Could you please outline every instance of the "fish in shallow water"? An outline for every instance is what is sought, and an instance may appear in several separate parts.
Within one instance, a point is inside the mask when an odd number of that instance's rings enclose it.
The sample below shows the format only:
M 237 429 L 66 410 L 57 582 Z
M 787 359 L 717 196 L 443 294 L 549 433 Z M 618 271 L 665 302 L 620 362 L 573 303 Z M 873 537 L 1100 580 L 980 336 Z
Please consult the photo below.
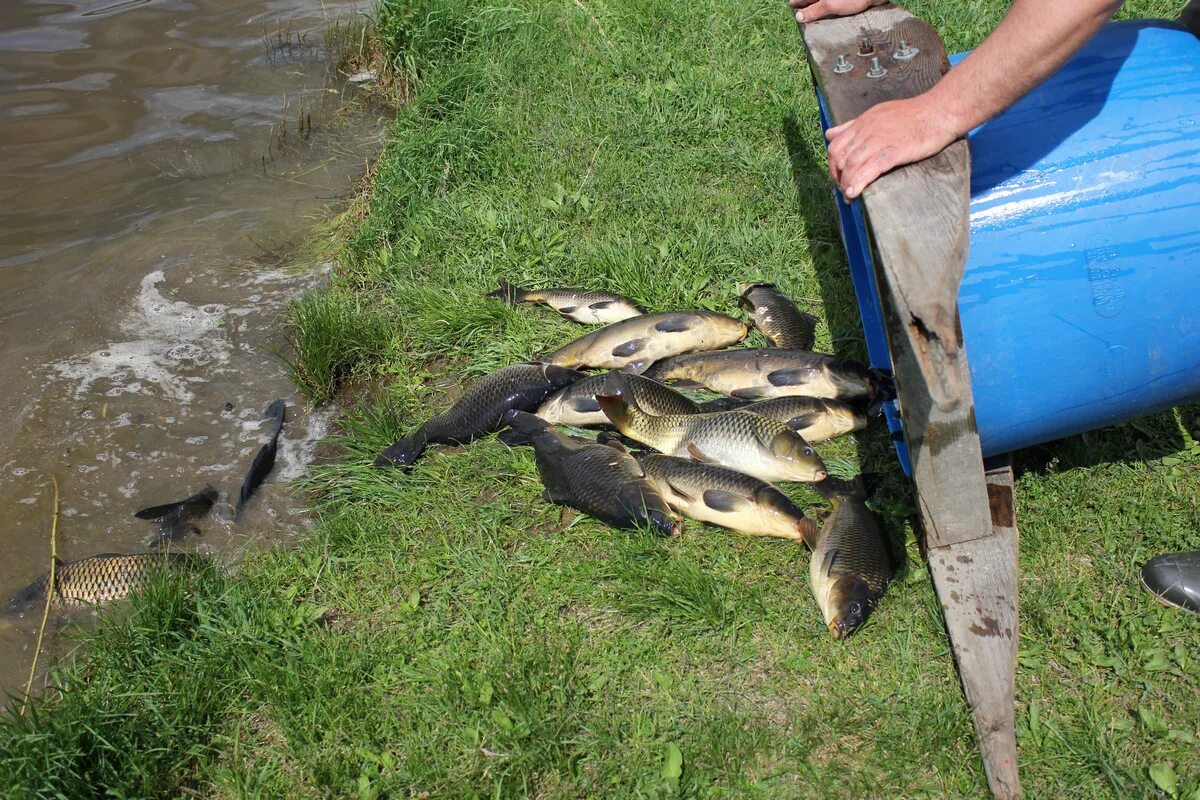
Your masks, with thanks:
M 782 348 L 740 349 L 682 355 L 658 362 L 647 374 L 654 379 L 677 381 L 685 385 L 699 386 L 738 398 L 754 400 L 780 396 L 793 395 L 840 399 L 874 398 L 887 388 L 888 380 L 884 374 L 853 361 L 829 355 Z
M 527 444 L 533 446 L 539 474 L 545 487 L 544 498 L 550 502 L 571 507 L 619 528 L 651 528 L 667 536 L 677 533 L 677 523 L 666 501 L 652 483 L 648 481 L 639 462 L 617 444 L 600 444 L 564 435 L 536 415 L 511 410 L 504 418 L 511 429 L 501 434 L 500 439 L 511 446 Z
M 436 443 L 457 445 L 468 443 L 500 428 L 505 413 L 511 410 L 534 412 L 549 395 L 586 377 L 583 373 L 551 364 L 531 362 L 513 365 L 483 376 L 468 387 L 461 397 L 450 409 L 428 420 L 418 428 L 383 451 L 373 463 L 378 467 L 392 466 L 407 467 L 416 461 L 428 445 Z
M 818 443 L 867 427 L 867 416 L 854 405 L 834 399 L 809 397 L 800 395 L 789 395 L 750 403 L 740 406 L 741 410 L 781 421 L 811 443 Z
M 646 312 L 630 299 L 618 294 L 574 288 L 524 289 L 502 280 L 497 289 L 486 296 L 501 300 L 510 305 L 517 303 L 541 303 L 554 309 L 567 318 L 583 324 L 609 324 L 642 315 Z
M 811 350 L 815 342 L 816 317 L 799 310 L 790 299 L 771 283 L 742 284 L 739 305 L 752 319 L 772 347 L 805 350 Z
M 239 517 L 247 501 L 265 480 L 274 467 L 277 455 L 278 444 L 286 414 L 286 407 L 283 400 L 276 400 L 269 404 L 264 413 L 264 418 L 275 423 L 270 439 L 257 453 L 241 486 L 235 510 L 235 518 Z
M 199 492 L 181 501 L 145 508 L 136 512 L 134 516 L 141 519 L 159 522 L 159 533 L 153 538 L 159 543 L 176 540 L 190 533 L 198 533 L 199 529 L 190 523 L 205 516 L 212 508 L 219 495 L 218 490 L 210 485 Z
M 596 394 L 602 394 L 610 373 L 592 375 L 559 391 L 539 407 L 536 415 L 551 423 L 583 427 L 610 424 L 596 399 Z M 668 386 L 638 375 L 625 373 L 620 375 L 623 380 L 624 390 L 630 392 L 635 401 L 642 409 L 651 414 L 683 414 L 698 413 L 701 406 Z
M 880 519 L 865 503 L 866 494 L 860 477 L 850 481 L 830 478 L 814 487 L 832 501 L 834 510 L 821 526 L 810 562 L 811 588 L 829 630 L 836 639 L 845 638 L 861 625 L 880 601 L 895 571 L 891 549 Z
M 820 458 L 805 440 L 781 422 L 739 410 L 702 414 L 653 416 L 646 413 L 622 396 L 610 394 L 597 396 L 602 408 L 619 432 L 664 453 L 723 465 L 767 481 L 820 481 L 828 474 Z
M 157 570 L 175 570 L 186 569 L 200 562 L 202 557 L 189 554 L 156 552 L 137 554 L 101 554 L 70 562 L 56 561 L 54 581 L 54 600 L 65 605 L 97 604 L 124 598 L 143 584 L 149 576 Z M 45 603 L 51 574 L 47 572 L 11 598 L 5 608 L 6 613 L 18 613 L 36 604 Z
M 642 373 L 656 361 L 679 354 L 719 349 L 737 343 L 747 336 L 749 328 L 743 323 L 730 317 L 710 311 L 692 311 L 651 314 L 628 319 L 591 332 L 547 356 L 548 363 L 574 368 L 624 369 L 629 372 Z
M 754 536 L 768 536 L 810 542 L 815 541 L 816 525 L 801 509 L 776 487 L 744 473 L 725 467 L 667 455 L 648 454 L 639 458 L 646 475 L 658 488 L 672 509 L 686 517 Z

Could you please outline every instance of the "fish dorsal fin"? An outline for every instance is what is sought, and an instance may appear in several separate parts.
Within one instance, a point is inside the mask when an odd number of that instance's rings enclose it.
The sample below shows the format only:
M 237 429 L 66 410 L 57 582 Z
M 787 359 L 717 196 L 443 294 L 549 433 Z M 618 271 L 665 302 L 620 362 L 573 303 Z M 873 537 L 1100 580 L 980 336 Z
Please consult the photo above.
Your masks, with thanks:
M 706 454 L 696 445 L 693 443 L 688 443 L 686 447 L 687 451 L 692 459 L 706 463 L 717 464 L 717 460 Z
M 684 332 L 690 330 L 694 325 L 694 321 L 686 317 L 676 316 L 661 320 L 654 327 L 655 330 L 663 333 Z
M 651 339 L 643 337 L 631 340 L 618 345 L 612 349 L 611 354 L 616 357 L 630 357 L 642 350 Z
M 711 489 L 703 492 L 703 499 L 706 506 L 718 512 L 735 513 L 747 507 L 750 502 L 745 496 L 721 490 Z

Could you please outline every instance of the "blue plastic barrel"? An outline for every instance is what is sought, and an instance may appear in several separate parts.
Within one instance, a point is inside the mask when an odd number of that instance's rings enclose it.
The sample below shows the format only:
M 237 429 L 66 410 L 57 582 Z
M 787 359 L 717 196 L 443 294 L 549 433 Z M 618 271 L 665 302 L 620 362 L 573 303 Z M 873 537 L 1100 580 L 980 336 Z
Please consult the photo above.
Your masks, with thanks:
M 1110 24 L 1056 75 L 1002 115 L 971 133 L 971 235 L 968 262 L 958 298 L 971 372 L 977 420 L 984 455 L 993 455 L 1128 420 L 1200 398 L 1200 39 L 1169 23 L 1139 21 Z M 891 368 L 861 213 L 837 200 L 872 366 Z M 887 409 L 892 430 L 901 430 L 895 407 Z M 901 440 L 896 447 L 907 472 L 908 456 Z

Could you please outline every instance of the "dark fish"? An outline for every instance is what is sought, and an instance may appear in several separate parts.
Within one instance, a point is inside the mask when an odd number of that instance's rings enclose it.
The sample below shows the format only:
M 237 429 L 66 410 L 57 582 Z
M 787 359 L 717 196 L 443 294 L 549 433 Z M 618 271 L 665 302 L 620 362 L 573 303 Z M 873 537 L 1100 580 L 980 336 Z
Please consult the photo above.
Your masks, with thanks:
M 264 413 L 265 419 L 277 421 L 270 439 L 257 453 L 241 486 L 235 510 L 235 518 L 239 517 L 245 504 L 263 482 L 272 470 L 275 464 L 279 439 L 285 419 L 286 407 L 283 400 L 276 400 L 269 405 Z
M 816 525 L 803 511 L 776 487 L 744 473 L 725 467 L 672 456 L 648 454 L 639 458 L 646 475 L 658 488 L 672 509 L 686 517 L 754 536 L 768 536 L 810 542 L 815 541 Z
M 217 489 L 209 485 L 199 492 L 183 500 L 163 505 L 148 507 L 135 513 L 136 518 L 159 522 L 160 530 L 156 539 L 160 542 L 179 539 L 190 533 L 198 533 L 199 529 L 189 523 L 206 515 L 211 509 L 219 494 Z
M 155 570 L 170 570 L 185 569 L 202 561 L 202 557 L 189 554 L 156 552 L 137 554 L 101 554 L 71 562 L 56 561 L 54 588 L 54 598 L 56 602 L 68 605 L 97 604 L 123 598 L 142 585 Z M 5 608 L 5 613 L 19 613 L 31 605 L 45 602 L 50 576 L 48 572 L 10 598 Z
M 748 333 L 748 326 L 730 317 L 709 311 L 659 313 L 640 316 L 609 325 L 586 335 L 550 354 L 545 359 L 550 363 L 573 368 L 623 369 L 629 372 L 641 373 L 656 361 L 678 354 L 719 349 L 740 342 Z
M 821 527 L 810 561 L 810 575 L 812 591 L 832 635 L 839 640 L 849 635 L 862 624 L 881 599 L 895 571 L 891 549 L 878 516 L 865 505 L 866 494 L 861 478 L 847 481 L 830 478 L 813 486 L 833 502 L 834 510 Z
M 828 474 L 820 458 L 803 438 L 780 422 L 739 410 L 706 414 L 668 415 L 648 415 L 625 398 L 616 394 L 598 396 L 601 407 L 620 433 L 664 453 L 723 465 L 754 476 L 765 481 L 820 481 Z
M 884 374 L 854 361 L 808 351 L 778 348 L 750 348 L 680 355 L 657 363 L 646 375 L 657 380 L 678 381 L 686 385 L 702 386 L 717 392 L 739 398 L 753 400 L 789 395 L 803 395 L 815 397 L 845 399 L 878 397 L 890 383 Z
M 853 405 L 839 400 L 798 395 L 789 395 L 755 402 L 740 406 L 741 410 L 780 421 L 799 434 L 810 443 L 819 443 L 841 435 L 866 428 L 868 417 Z
M 763 334 L 772 347 L 811 350 L 815 342 L 815 329 L 818 319 L 814 316 L 800 311 L 791 300 L 770 283 L 743 284 L 739 306 L 751 316 L 755 325 Z
M 604 389 L 609 373 L 591 376 L 559 391 L 539 407 L 537 415 L 550 423 L 577 426 L 609 425 L 609 421 L 601 409 L 595 395 L 604 393 Z M 641 408 L 651 414 L 681 414 L 698 413 L 700 408 L 695 402 L 665 385 L 639 375 L 623 373 L 624 386 Z
M 583 373 L 550 364 L 532 362 L 513 365 L 484 376 L 473 383 L 450 409 L 430 419 L 413 432 L 397 441 L 378 456 L 373 464 L 378 467 L 392 466 L 406 467 L 415 462 L 429 444 L 439 443 L 456 445 L 468 443 L 500 428 L 505 413 L 510 410 L 533 411 L 552 393 L 586 377 Z
M 541 303 L 553 308 L 565 317 L 582 324 L 610 324 L 644 314 L 644 310 L 627 297 L 618 294 L 573 288 L 524 289 L 501 279 L 498 289 L 486 295 L 501 300 L 510 305 L 517 303 Z
M 526 444 L 533 446 L 538 470 L 545 488 L 544 497 L 548 502 L 569 506 L 618 528 L 652 528 L 665 535 L 674 535 L 677 531 L 677 523 L 667 503 L 652 483 L 647 480 L 640 464 L 619 445 L 593 443 L 559 433 L 548 423 L 537 416 L 519 411 L 511 411 L 504 417 L 511 429 L 501 434 L 500 439 L 511 446 Z

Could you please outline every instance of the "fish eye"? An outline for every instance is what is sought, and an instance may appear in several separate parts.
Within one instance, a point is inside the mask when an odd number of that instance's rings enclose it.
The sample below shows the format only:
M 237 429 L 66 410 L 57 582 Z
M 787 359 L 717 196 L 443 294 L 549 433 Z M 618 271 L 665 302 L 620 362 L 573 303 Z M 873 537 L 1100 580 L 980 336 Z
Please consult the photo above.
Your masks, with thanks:
M 804 455 L 808 457 L 814 457 L 815 453 L 812 447 L 804 447 Z
M 848 609 L 852 615 L 857 616 L 861 614 L 863 610 L 861 603 L 857 601 L 853 601 L 849 604 Z

